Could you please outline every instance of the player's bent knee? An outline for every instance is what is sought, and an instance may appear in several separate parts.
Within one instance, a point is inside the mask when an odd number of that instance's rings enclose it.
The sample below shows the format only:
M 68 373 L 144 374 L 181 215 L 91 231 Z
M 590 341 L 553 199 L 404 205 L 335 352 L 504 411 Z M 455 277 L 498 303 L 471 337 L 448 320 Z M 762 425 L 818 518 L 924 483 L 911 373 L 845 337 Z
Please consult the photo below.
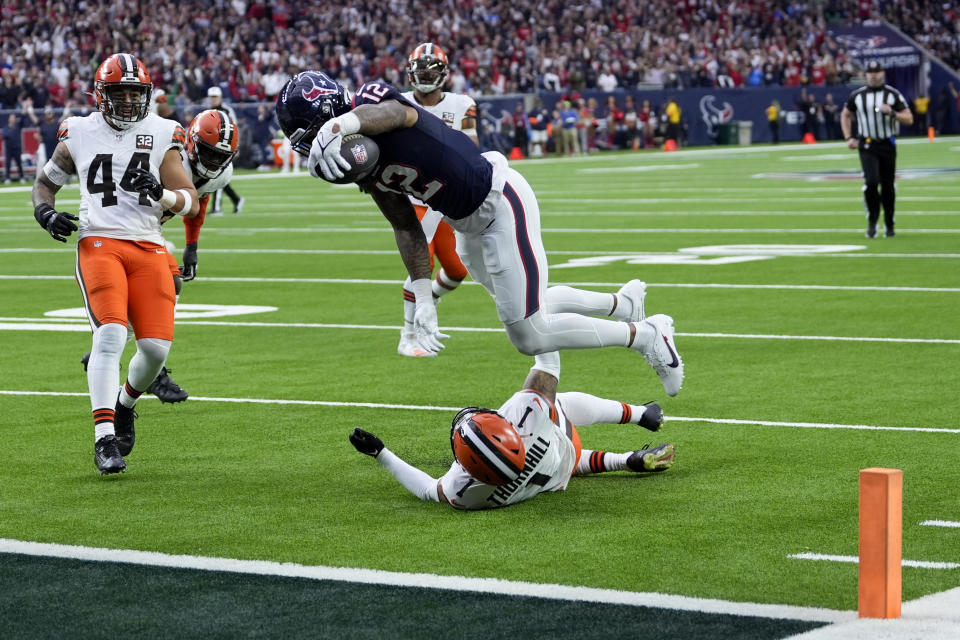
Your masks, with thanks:
M 153 363 L 158 363 L 162 364 L 166 359 L 172 343 L 170 341 L 157 338 L 142 338 L 137 341 L 137 349 L 141 354 Z
M 555 350 L 552 346 L 547 343 L 545 339 L 545 335 L 537 329 L 535 322 L 531 322 L 533 317 L 514 323 L 505 325 L 506 333 L 512 344 L 516 347 L 519 352 L 525 355 L 536 355 Z
M 127 329 L 126 325 L 115 323 L 106 323 L 97 328 L 94 333 L 93 340 L 93 351 L 104 354 L 110 354 L 119 356 L 123 351 L 127 338 Z

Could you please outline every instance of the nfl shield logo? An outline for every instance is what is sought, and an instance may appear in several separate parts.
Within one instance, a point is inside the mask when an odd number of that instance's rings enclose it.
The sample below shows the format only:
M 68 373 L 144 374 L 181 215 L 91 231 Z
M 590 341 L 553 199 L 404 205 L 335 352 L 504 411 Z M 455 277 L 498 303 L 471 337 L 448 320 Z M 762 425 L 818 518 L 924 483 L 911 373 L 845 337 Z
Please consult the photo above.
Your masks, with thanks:
M 365 146 L 362 144 L 355 144 L 351 149 L 351 153 L 352 153 L 357 164 L 364 165 L 367 161 L 367 154 Z

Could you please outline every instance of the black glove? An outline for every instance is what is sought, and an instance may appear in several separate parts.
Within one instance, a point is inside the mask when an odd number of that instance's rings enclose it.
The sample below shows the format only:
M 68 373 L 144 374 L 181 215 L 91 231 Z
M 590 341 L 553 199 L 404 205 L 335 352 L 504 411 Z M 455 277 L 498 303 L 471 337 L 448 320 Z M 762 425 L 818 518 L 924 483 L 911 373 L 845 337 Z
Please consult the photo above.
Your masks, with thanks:
M 152 173 L 142 168 L 138 168 L 132 172 L 132 185 L 134 190 L 142 194 L 146 194 L 154 200 L 159 201 L 163 194 L 163 186 Z
M 187 243 L 183 252 L 183 263 L 180 267 L 181 277 L 184 282 L 192 281 L 196 276 L 197 268 L 197 243 Z
M 52 237 L 57 240 L 63 242 L 67 242 L 66 237 L 79 228 L 73 222 L 78 221 L 78 217 L 68 213 L 55 211 L 49 204 L 41 203 L 35 207 L 35 218 L 42 227 L 47 230 Z
M 384 447 L 384 443 L 375 435 L 365 431 L 357 427 L 349 436 L 349 440 L 359 452 L 376 458 L 380 454 Z

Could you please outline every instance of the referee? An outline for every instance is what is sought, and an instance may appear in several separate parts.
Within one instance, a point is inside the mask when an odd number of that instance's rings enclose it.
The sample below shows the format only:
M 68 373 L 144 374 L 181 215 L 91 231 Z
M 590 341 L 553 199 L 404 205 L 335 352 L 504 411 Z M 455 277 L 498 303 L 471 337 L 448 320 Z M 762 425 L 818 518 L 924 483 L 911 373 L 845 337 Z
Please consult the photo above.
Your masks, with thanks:
M 857 89 L 849 96 L 841 115 L 842 132 L 850 149 L 858 149 L 865 182 L 863 190 L 868 222 L 866 233 L 867 238 L 876 238 L 881 205 L 883 209 L 886 237 L 894 237 L 895 179 L 896 157 L 895 137 L 899 132 L 899 124 L 912 125 L 913 116 L 900 92 L 885 83 L 885 73 L 879 61 L 873 60 L 866 65 L 866 86 Z M 858 138 L 851 134 L 851 125 L 855 113 L 857 124 Z

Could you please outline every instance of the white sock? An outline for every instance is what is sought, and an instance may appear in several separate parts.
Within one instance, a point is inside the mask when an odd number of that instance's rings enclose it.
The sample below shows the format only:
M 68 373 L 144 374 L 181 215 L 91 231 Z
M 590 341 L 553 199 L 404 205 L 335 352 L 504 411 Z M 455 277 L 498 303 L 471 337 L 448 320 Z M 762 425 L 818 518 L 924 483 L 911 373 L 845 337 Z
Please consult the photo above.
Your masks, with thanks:
M 620 305 L 619 297 L 614 294 L 596 292 L 578 289 L 562 285 L 548 287 L 546 294 L 546 306 L 548 314 L 565 313 L 573 313 L 589 316 L 611 316 L 612 312 L 617 314 L 613 317 L 620 317 L 619 309 Z M 617 301 L 617 310 L 614 310 L 614 301 Z M 622 315 L 623 319 L 629 315 Z
M 114 422 L 103 422 L 95 425 L 95 442 L 97 442 L 104 437 L 109 436 L 115 436 Z
M 456 280 L 447 275 L 445 271 L 441 268 L 437 273 L 437 275 L 432 284 L 432 291 L 434 298 L 440 298 L 460 286 L 463 280 Z
M 403 287 L 403 305 L 404 323 L 402 335 L 412 335 L 414 332 L 414 322 L 416 305 L 415 300 L 415 295 L 412 290 L 410 277 L 408 275 Z
M 626 461 L 632 453 L 615 453 L 593 450 L 583 449 L 579 461 L 573 475 L 585 475 L 593 473 L 600 473 L 608 471 L 616 471 L 628 469 Z
M 557 394 L 557 400 L 564 413 L 573 424 L 580 426 L 586 426 L 596 424 L 637 424 L 647 408 L 642 405 L 634 405 L 603 398 L 580 392 L 563 392 Z
M 106 408 L 113 410 L 117 397 L 117 390 L 120 385 L 119 367 L 126 339 L 126 327 L 120 324 L 108 323 L 100 326 L 94 331 L 91 352 L 87 368 L 88 387 L 91 400 L 91 407 L 93 411 Z

